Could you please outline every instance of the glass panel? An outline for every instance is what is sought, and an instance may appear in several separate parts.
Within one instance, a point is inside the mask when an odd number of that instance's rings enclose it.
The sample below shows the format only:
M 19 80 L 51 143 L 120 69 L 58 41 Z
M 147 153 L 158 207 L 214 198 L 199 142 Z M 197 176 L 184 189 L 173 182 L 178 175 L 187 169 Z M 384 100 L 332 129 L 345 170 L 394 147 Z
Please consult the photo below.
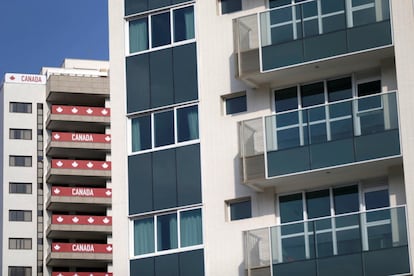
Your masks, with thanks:
M 226 111 L 226 113 L 227 115 L 232 114 L 243 112 L 247 110 L 247 104 L 246 95 L 244 95 L 242 96 L 229 98 L 225 99 Z
M 155 246 L 154 247 L 155 242 L 154 235 L 154 220 L 151 216 L 151 218 L 140 219 L 134 221 L 134 255 L 139 255 L 154 252 Z
M 389 207 L 389 196 L 388 189 L 383 189 L 385 190 L 379 190 L 375 191 L 365 192 L 365 206 L 366 210 L 369 210 L 378 208 Z
M 302 112 L 296 111 L 292 112 L 290 112 L 279 114 L 276 115 L 276 119 L 277 127 L 279 128 L 288 126 L 295 125 L 299 123 L 299 119 L 298 115 Z M 267 117 L 269 118 L 269 122 L 270 121 L 273 119 L 271 117 Z
M 344 254 L 349 254 L 359 252 L 361 252 L 361 244 L 360 229 L 358 224 L 356 228 L 352 229 L 342 230 L 337 230 L 336 232 L 337 246 L 338 253 L 339 255 Z
M 221 6 L 222 14 L 230 13 L 234 12 L 239 11 L 242 9 L 242 1 L 240 0 L 221 0 Z
M 276 112 L 281 112 L 298 108 L 297 87 L 291 87 L 286 89 L 276 90 L 275 93 L 275 102 Z
M 277 131 L 277 136 L 278 148 L 279 150 L 284 149 L 296 147 L 300 147 L 300 137 L 299 128 L 295 127 L 296 128 L 291 128 Z
M 134 117 L 131 122 L 131 126 L 132 138 L 131 136 L 132 144 L 132 150 L 133 152 L 143 150 L 152 148 L 151 147 L 151 117 L 149 114 L 148 116 L 144 116 L 135 118 Z
M 174 10 L 174 42 L 182 41 L 184 40 L 193 39 L 194 37 L 194 13 L 193 6 L 189 6 L 181 9 Z
M 291 4 L 291 0 L 269 0 L 269 7 L 271 8 L 278 7 L 286 5 Z
M 181 247 L 191 246 L 195 245 L 202 244 L 202 226 L 201 213 L 201 209 L 194 209 L 196 210 L 184 211 L 180 213 L 180 231 Z
M 311 192 L 307 192 L 306 195 L 306 202 L 308 218 L 309 219 L 321 217 L 330 216 L 331 215 L 330 210 L 330 199 L 329 190 L 327 189 L 325 190 Z
M 282 238 L 282 247 L 283 261 L 285 262 L 289 262 L 301 260 L 306 259 L 305 248 L 305 243 L 304 236 L 300 236 L 298 237 L 286 238 Z
M 360 116 L 361 134 L 364 135 L 372 134 L 380 132 L 382 132 L 385 130 L 383 113 L 382 110 L 378 110 L 380 111 L 376 111 L 362 114 Z
M 385 224 L 374 226 L 367 227 L 368 237 L 368 242 L 369 250 L 376 250 L 381 249 L 388 248 L 392 247 L 392 233 L 391 224 L 389 223 L 385 223 Z M 388 212 L 389 214 L 389 210 L 387 210 Z
M 159 216 L 157 218 L 157 251 L 173 249 L 178 247 L 178 243 L 177 222 L 177 215 L 176 213 L 170 214 Z
M 251 201 L 249 200 L 245 200 L 247 201 L 238 202 L 234 202 L 230 203 L 230 219 L 233 220 L 237 220 L 241 219 L 250 218 L 252 217 L 251 210 Z
M 355 186 L 350 186 L 338 188 L 333 189 L 334 199 L 335 214 L 342 214 L 351 212 L 355 212 L 359 211 L 358 185 L 353 185 Z
M 375 80 L 377 81 L 374 81 L 363 83 L 358 84 L 358 88 L 357 86 L 358 92 L 358 97 L 366 96 L 379 93 L 381 92 L 381 81 L 379 80 Z
M 199 138 L 198 117 L 198 106 L 194 105 L 196 106 L 191 106 L 177 109 L 177 122 L 178 142 L 187 141 L 197 139 Z
M 335 121 L 331 121 L 330 126 L 331 141 L 332 140 L 336 140 L 349 138 L 353 137 L 353 122 L 351 118 L 347 119 L 346 119 Z
M 302 195 L 303 194 L 300 193 L 296 194 L 284 196 L 279 197 L 279 203 L 280 215 L 281 223 L 285 223 L 290 222 L 303 220 L 303 206 Z
M 303 37 L 305 37 L 314 36 L 319 34 L 319 24 L 317 16 L 318 16 L 318 10 L 317 3 L 318 2 L 315 1 L 311 2 L 305 3 L 296 7 L 298 11 L 300 9 L 301 14 L 299 11 L 296 15 L 296 18 L 303 17 L 302 21 L 303 27 Z
M 149 45 L 148 38 L 148 18 L 142 18 L 137 20 L 131 21 L 129 23 L 129 43 L 130 53 L 132 53 L 142 51 L 148 49 Z
M 172 144 L 174 144 L 174 112 L 175 111 L 171 110 L 170 111 L 162 112 L 154 114 L 154 126 L 155 146 L 157 147 Z
M 315 105 L 322 104 L 325 102 L 324 93 L 324 86 L 323 82 L 318 82 L 320 83 L 317 83 L 306 85 L 301 86 L 301 93 L 302 107 L 306 107 Z
M 333 254 L 333 240 L 331 231 L 327 232 L 319 233 L 317 233 L 315 238 L 316 248 L 317 252 L 316 253 L 318 258 L 326 257 L 334 255 Z
M 372 7 L 368 8 L 364 8 L 359 10 L 355 10 L 353 13 L 353 24 L 354 26 L 358 26 L 362 25 L 376 22 L 376 20 L 375 7 Z
M 352 98 L 352 82 L 351 77 L 347 77 L 345 78 L 338 79 L 334 80 L 331 80 L 327 81 L 328 98 L 329 102 L 332 102 Z
M 170 17 L 170 12 L 166 12 L 161 14 L 153 15 L 151 18 L 151 26 L 152 44 L 152 48 L 153 48 L 169 44 L 171 43 Z

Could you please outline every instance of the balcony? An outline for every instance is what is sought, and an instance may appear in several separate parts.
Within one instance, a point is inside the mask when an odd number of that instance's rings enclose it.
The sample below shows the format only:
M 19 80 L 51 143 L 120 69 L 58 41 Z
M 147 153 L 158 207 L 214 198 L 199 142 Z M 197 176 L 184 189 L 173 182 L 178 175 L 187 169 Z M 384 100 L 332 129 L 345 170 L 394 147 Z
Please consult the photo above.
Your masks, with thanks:
M 88 131 L 94 133 L 104 133 L 106 127 L 108 127 L 110 123 L 110 109 L 101 107 L 76 106 L 58 105 L 52 105 L 51 112 L 48 116 L 46 124 L 46 128 L 49 130 L 58 131 L 75 131 L 84 132 Z
M 53 239 L 84 239 L 93 240 L 98 239 L 98 240 L 106 238 L 108 233 L 109 235 L 112 230 L 112 218 L 109 216 L 90 216 L 68 215 L 53 215 L 50 223 L 47 229 L 47 237 Z
M 77 183 L 92 184 L 104 184 L 107 179 L 108 181 L 111 177 L 111 162 L 109 161 L 76 160 L 60 159 L 51 159 L 51 166 L 48 171 L 47 176 L 47 182 L 52 183 L 60 183 L 73 184 Z
M 64 157 L 73 156 L 79 158 L 104 159 L 107 153 L 109 153 L 111 148 L 111 135 L 107 134 L 89 133 L 60 132 L 52 132 L 51 139 L 48 144 L 46 151 L 48 156 L 52 158 L 66 156 Z
M 282 184 L 287 185 L 311 179 L 321 184 L 327 184 L 342 178 L 342 182 L 353 181 L 365 177 L 376 177 L 387 171 L 388 166 L 401 164 L 401 154 L 399 133 L 398 112 L 396 92 L 389 92 L 352 99 L 344 100 L 297 110 L 289 111 L 241 122 L 240 127 L 241 152 L 244 182 L 254 188 L 261 189 Z
M 89 71 L 82 71 L 83 75 L 67 75 L 63 74 L 59 75 L 52 75 L 48 76 L 46 100 L 51 103 L 61 103 L 89 105 L 97 104 L 98 102 L 103 105 L 105 104 L 105 99 L 109 99 L 109 80 L 107 72 Z
M 235 52 L 237 60 L 238 77 L 253 87 L 265 85 L 284 85 L 288 83 L 293 83 L 293 78 L 302 78 L 298 82 L 304 82 L 323 77 L 328 77 L 332 74 L 339 75 L 350 72 L 379 66 L 381 59 L 393 57 L 391 26 L 389 0 L 366 0 L 362 5 L 359 1 L 339 0 L 312 0 L 279 7 L 236 19 L 234 23 L 236 40 Z
M 319 276 L 350 276 L 405 275 L 410 273 L 410 261 L 408 245 L 406 213 L 405 206 L 400 207 L 386 208 L 359 213 L 354 213 L 306 221 L 283 224 L 278 226 L 248 231 L 244 233 L 245 241 L 245 262 L 247 274 L 252 276 L 267 275 L 287 276 L 296 275 Z
M 71 267 L 69 266 L 84 267 L 105 267 L 112 262 L 112 245 L 110 244 L 77 243 L 52 243 L 51 250 L 48 255 L 46 261 L 48 266 Z
M 51 189 L 51 194 L 47 202 L 47 209 L 51 211 L 84 211 L 87 204 L 88 211 L 94 212 L 99 211 L 105 212 L 107 207 L 111 205 L 111 199 L 112 193 L 111 189 L 99 188 L 77 187 L 63 187 L 53 186 Z

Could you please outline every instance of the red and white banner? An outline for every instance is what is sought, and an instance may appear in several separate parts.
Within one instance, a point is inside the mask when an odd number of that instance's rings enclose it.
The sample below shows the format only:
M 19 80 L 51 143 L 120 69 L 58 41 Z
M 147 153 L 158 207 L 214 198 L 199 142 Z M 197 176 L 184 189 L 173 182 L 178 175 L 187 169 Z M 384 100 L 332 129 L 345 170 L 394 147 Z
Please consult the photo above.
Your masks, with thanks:
M 102 143 L 110 143 L 111 141 L 111 135 L 107 134 L 85 133 L 79 133 L 57 132 L 52 132 L 52 141 L 73 142 L 81 142 Z
M 42 75 L 26 74 L 20 74 L 9 73 L 5 74 L 5 82 L 8 83 L 21 83 L 40 84 L 45 84 L 46 82 L 46 76 Z
M 52 105 L 52 114 L 72 115 L 89 116 L 100 116 L 109 117 L 110 115 L 110 109 L 108 108 L 92 107 L 78 106 L 56 105 Z
M 72 225 L 105 225 L 109 226 L 112 225 L 112 217 L 108 216 L 87 216 L 67 215 L 53 215 L 52 218 L 52 224 L 65 225 L 69 224 Z
M 108 171 L 111 170 L 111 162 L 109 161 L 100 161 L 78 160 L 56 159 L 52 159 L 52 168 L 59 169 L 72 169 L 93 170 L 104 170 Z
M 52 276 L 113 276 L 113 274 L 108 272 L 52 272 Z
M 73 187 L 61 187 L 53 186 L 52 189 L 52 196 L 56 196 L 75 197 L 96 197 L 111 198 L 112 194 L 112 193 L 111 189 L 99 188 L 95 188 Z
M 113 249 L 111 244 L 103 244 L 81 243 L 52 243 L 52 252 L 57 252 L 62 253 L 66 252 L 73 253 L 102 253 L 111 254 Z

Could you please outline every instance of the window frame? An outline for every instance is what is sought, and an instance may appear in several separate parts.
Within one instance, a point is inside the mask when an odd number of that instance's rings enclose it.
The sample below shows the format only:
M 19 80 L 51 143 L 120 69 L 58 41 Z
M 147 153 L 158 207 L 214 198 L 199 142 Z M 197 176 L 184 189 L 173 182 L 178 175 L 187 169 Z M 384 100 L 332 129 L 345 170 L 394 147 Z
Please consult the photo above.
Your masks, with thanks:
M 33 129 L 26 129 L 14 128 L 10 128 L 9 131 L 9 139 L 14 140 L 32 140 L 32 135 L 33 137 L 32 130 Z M 29 134 L 30 138 L 25 138 L 26 134 Z
M 16 194 L 29 195 L 33 193 L 33 184 L 29 182 L 9 182 L 9 194 Z M 27 187 L 31 187 L 30 188 L 30 192 L 15 192 L 20 190 L 19 189 L 19 187 L 24 187 L 19 185 L 24 185 L 25 189 L 25 191 L 29 190 Z M 12 190 L 13 190 L 12 187 L 16 187 L 15 191 L 13 193 Z
M 248 197 L 244 197 L 228 200 L 225 201 L 226 207 L 227 212 L 226 213 L 227 221 L 231 222 L 249 219 L 252 218 L 253 218 L 252 199 L 249 195 Z M 249 209 L 250 213 L 249 216 L 244 217 L 240 218 L 232 218 L 232 206 L 233 206 L 240 203 L 249 203 L 250 211 Z
M 232 94 L 223 95 L 221 96 L 223 104 L 223 112 L 225 116 L 229 116 L 238 115 L 244 113 L 248 111 L 248 102 L 247 95 L 246 91 L 240 91 L 242 92 L 230 93 Z M 226 101 L 231 100 L 237 99 L 240 98 L 244 98 L 244 102 L 245 106 L 243 106 L 243 110 L 242 110 L 235 112 L 229 113 L 229 111 L 227 105 L 228 102 Z
M 24 167 L 28 168 L 33 166 L 33 160 L 32 156 L 22 155 L 9 155 L 9 167 L 18 167 L 22 168 Z M 21 161 L 23 160 L 23 165 L 20 164 L 20 160 Z M 20 158 L 25 158 L 23 159 L 22 159 Z M 28 161 L 29 160 L 31 161 Z
M 9 210 L 9 221 L 12 222 L 32 222 L 33 217 L 32 216 L 32 211 L 30 210 Z M 26 217 L 27 215 L 27 219 Z
M 179 209 L 171 210 L 166 210 L 163 212 L 152 212 L 147 214 L 136 216 L 130 216 L 130 240 L 134 241 L 130 247 L 130 259 L 140 259 L 150 257 L 176 253 L 195 250 L 204 248 L 204 242 L 203 219 L 203 210 L 202 206 L 196 206 Z M 181 233 L 181 214 L 192 210 L 199 210 L 201 218 L 201 244 L 192 245 L 186 246 L 182 246 Z M 146 253 L 135 255 L 135 247 L 134 226 L 135 220 L 152 218 L 153 224 L 153 231 L 154 239 L 153 244 L 154 252 Z M 177 246 L 178 247 L 164 250 L 159 250 L 158 247 L 159 246 L 157 238 L 158 233 L 157 222 L 158 217 L 172 214 L 176 214 L 176 222 L 177 226 L 176 230 L 177 236 Z
M 33 111 L 32 103 L 28 102 L 9 102 L 9 113 L 16 113 L 31 114 Z M 23 110 L 20 110 L 21 109 Z
M 24 266 L 8 266 L 8 276 L 32 276 L 32 267 Z M 17 271 L 13 271 L 13 269 L 17 269 Z M 23 272 L 23 274 L 19 274 L 22 272 Z
M 156 109 L 150 111 L 133 114 L 127 118 L 128 122 L 127 126 L 128 130 L 128 147 L 129 155 L 141 154 L 165 149 L 174 148 L 178 146 L 183 146 L 188 145 L 195 144 L 200 142 L 200 135 L 199 112 L 199 107 L 198 102 L 181 105 L 171 106 L 166 108 Z M 179 141 L 178 124 L 178 111 L 190 107 L 197 107 L 197 138 L 183 141 Z M 173 124 L 174 129 L 173 131 L 174 135 L 173 139 L 174 141 L 173 143 L 159 146 L 156 146 L 155 135 L 155 122 L 154 115 L 169 111 L 173 111 Z M 151 129 L 150 138 L 151 144 L 150 148 L 141 150 L 134 150 L 133 147 L 132 134 L 133 136 L 133 120 L 140 117 L 149 117 L 150 121 L 150 131 Z
M 194 2 L 190 3 L 180 4 L 167 8 L 163 8 L 151 12 L 140 13 L 135 15 L 129 16 L 125 18 L 125 52 L 127 57 L 154 51 L 173 47 L 191 43 L 196 41 L 196 32 L 197 32 L 195 16 L 196 16 L 196 6 Z M 189 39 L 185 39 L 180 41 L 175 41 L 175 30 L 174 11 L 181 9 L 187 8 L 188 7 L 193 7 L 193 21 L 194 37 Z M 152 45 L 152 17 L 167 12 L 169 13 L 170 29 L 170 43 L 154 47 Z M 130 51 L 130 22 L 143 18 L 147 18 L 147 36 L 148 48 L 146 49 L 133 52 Z
M 9 238 L 8 241 L 8 249 L 13 250 L 32 250 L 33 247 L 31 238 Z M 12 244 L 15 243 L 14 245 Z M 29 245 L 31 246 L 28 246 Z

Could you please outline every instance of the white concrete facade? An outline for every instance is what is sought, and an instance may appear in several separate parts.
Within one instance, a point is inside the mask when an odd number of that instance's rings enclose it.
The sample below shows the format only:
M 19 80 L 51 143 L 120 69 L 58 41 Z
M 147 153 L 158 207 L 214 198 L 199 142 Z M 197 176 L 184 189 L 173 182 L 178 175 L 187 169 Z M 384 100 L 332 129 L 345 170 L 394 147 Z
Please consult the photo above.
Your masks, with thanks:
M 1 90 L 2 106 L 1 118 L 2 122 L 2 184 L 2 221 L 3 225 L 2 232 L 2 275 L 9 275 L 8 269 L 13 266 L 31 268 L 32 275 L 36 275 L 37 267 L 38 233 L 37 234 L 38 195 L 37 172 L 38 174 L 37 160 L 37 114 L 38 116 L 37 104 L 44 104 L 45 84 L 21 83 L 13 83 L 6 80 Z M 32 214 L 30 221 L 9 221 L 9 213 L 11 210 L 28 211 Z M 11 238 L 21 238 L 30 239 L 31 247 L 26 249 L 9 249 L 9 241 Z M 11 166 L 9 163 L 10 156 L 29 156 L 31 159 L 31 165 L 27 167 L 21 167 Z M 28 129 L 31 133 L 31 140 L 17 139 L 11 139 L 9 135 L 11 129 Z M 19 103 L 29 103 L 31 106 L 31 113 L 15 113 L 10 111 L 10 103 L 14 102 Z M 9 187 L 10 183 L 29 183 L 31 187 L 30 193 L 16 193 L 11 191 Z
M 390 207 L 406 205 L 409 234 L 410 272 L 403 275 L 412 275 L 414 260 L 413 254 L 414 250 L 414 210 L 412 184 L 414 175 L 412 171 L 414 151 L 412 147 L 414 136 L 413 94 L 414 86 L 414 54 L 412 50 L 414 43 L 414 3 L 410 0 L 390 0 L 393 44 L 383 49 L 375 49 L 377 55 L 365 63 L 358 60 L 359 56 L 354 53 L 276 70 L 273 79 L 254 85 L 244 78 L 237 78 L 237 56 L 235 52 L 235 19 L 269 9 L 269 0 L 242 0 L 242 11 L 220 15 L 220 1 L 189 1 L 194 4 L 195 34 L 197 49 L 198 93 L 201 168 L 202 184 L 204 269 L 207 276 L 277 275 L 273 274 L 246 274 L 246 246 L 243 235 L 245 231 L 281 225 L 279 197 L 296 193 L 303 193 L 353 184 L 357 185 L 360 208 L 357 212 L 364 212 L 369 208 L 365 206 L 365 192 L 384 187 L 388 190 Z M 262 183 L 243 183 L 243 162 L 240 155 L 241 139 L 239 130 L 240 122 L 276 113 L 274 90 L 327 80 L 344 76 L 351 76 L 354 93 L 358 84 L 370 80 L 381 80 L 381 92 L 397 91 L 401 154 L 389 159 L 358 162 L 351 164 L 272 178 Z M 131 254 L 134 243 L 132 222 L 128 215 L 128 159 L 131 141 L 127 111 L 126 57 L 130 55 L 125 52 L 128 35 L 127 23 L 131 18 L 158 12 L 164 9 L 151 10 L 128 17 L 124 15 L 124 1 L 109 1 L 111 101 L 113 112 L 112 122 L 113 144 L 112 158 L 113 162 L 113 182 L 117 183 L 113 196 L 113 214 L 114 218 L 113 239 L 119 250 L 113 261 L 114 275 L 131 275 L 129 261 L 135 258 Z M 246 197 L 251 199 L 252 218 L 233 221 L 229 219 L 228 201 Z M 247 97 L 247 112 L 226 116 L 223 98 L 245 90 Z

